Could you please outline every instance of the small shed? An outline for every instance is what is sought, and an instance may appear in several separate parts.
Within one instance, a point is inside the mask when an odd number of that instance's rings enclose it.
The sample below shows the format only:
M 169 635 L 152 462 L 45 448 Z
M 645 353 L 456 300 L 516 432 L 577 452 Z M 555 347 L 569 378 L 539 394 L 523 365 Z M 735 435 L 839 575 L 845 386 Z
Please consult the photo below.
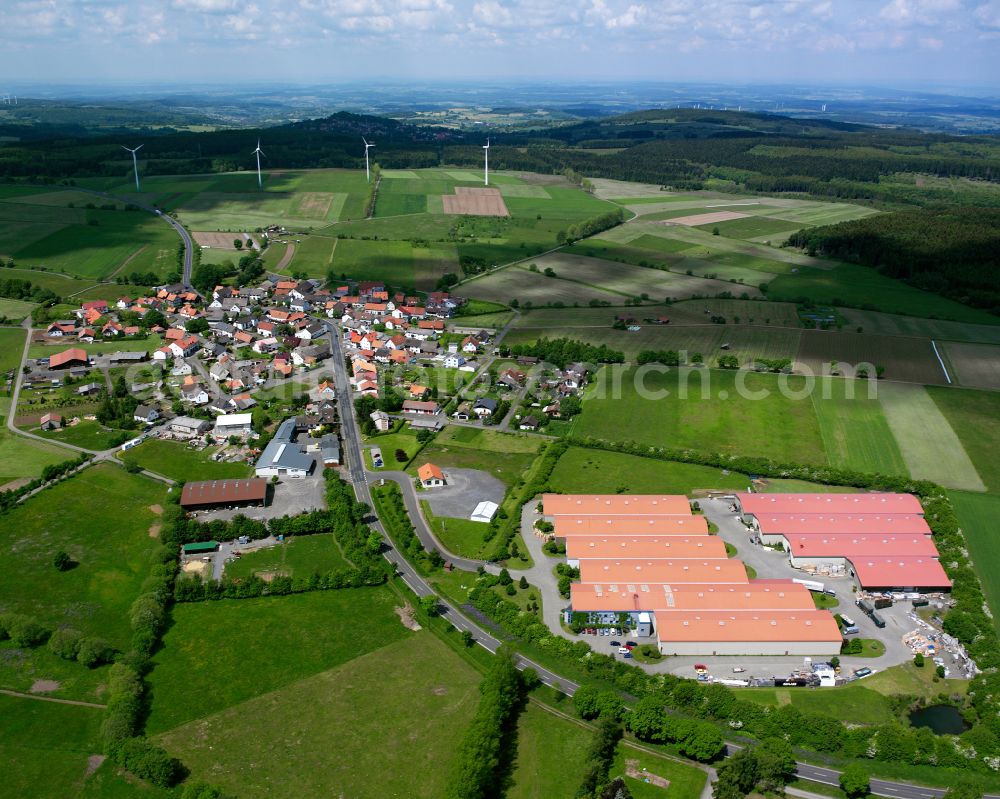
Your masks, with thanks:
M 220 545 L 218 541 L 209 541 L 184 544 L 182 550 L 183 555 L 196 555 L 215 552 L 218 551 Z
M 483 501 L 478 504 L 470 517 L 470 520 L 480 522 L 488 523 L 492 520 L 498 509 L 497 503 L 490 501 Z

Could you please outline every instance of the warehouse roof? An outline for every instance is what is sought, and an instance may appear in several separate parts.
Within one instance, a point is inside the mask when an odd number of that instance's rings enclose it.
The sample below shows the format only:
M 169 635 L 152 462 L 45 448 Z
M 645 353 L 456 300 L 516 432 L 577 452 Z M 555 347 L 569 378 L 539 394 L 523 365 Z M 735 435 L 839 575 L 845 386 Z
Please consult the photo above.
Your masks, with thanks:
M 787 581 L 752 581 L 744 585 L 691 584 L 665 585 L 642 583 L 619 584 L 599 583 L 571 583 L 571 605 L 574 611 L 594 611 L 622 612 L 640 609 L 651 611 L 752 610 L 812 610 L 815 606 L 811 594 L 803 585 Z
M 181 505 L 186 508 L 199 506 L 256 501 L 265 502 L 267 486 L 266 480 L 258 478 L 186 482 L 181 493 Z
M 575 515 L 621 516 L 632 515 L 691 515 L 691 509 L 686 497 L 678 495 L 569 495 L 545 494 L 543 498 L 545 515 Z
M 840 629 L 830 612 L 813 609 L 787 612 L 743 611 L 709 611 L 683 614 L 659 611 L 655 615 L 658 636 L 661 641 L 689 642 L 697 643 L 704 642 L 829 642 L 841 640 Z
M 744 565 L 740 560 L 724 559 L 634 559 L 582 560 L 580 566 L 582 583 L 657 583 L 661 584 L 688 583 L 731 583 L 746 584 L 748 580 Z
M 575 536 L 567 540 L 567 557 L 572 559 L 591 558 L 605 559 L 612 558 L 655 558 L 662 557 L 685 558 L 727 558 L 725 542 L 717 536 L 674 536 L 658 537 L 648 536 L 634 537 L 626 536 L 604 537 L 593 537 Z
M 708 531 L 707 522 L 704 516 L 686 515 L 641 516 L 587 516 L 580 518 L 573 515 L 554 515 L 555 535 L 561 538 L 579 535 L 587 536 L 604 535 L 652 535 L 657 536 L 702 534 L 707 535 Z
M 868 589 L 885 588 L 903 588 L 950 589 L 952 584 L 939 561 L 933 558 L 903 557 L 862 557 L 849 558 L 860 583 Z
M 845 533 L 852 534 L 917 534 L 930 535 L 931 531 L 923 516 L 915 514 L 799 514 L 784 514 L 767 513 L 754 515 L 761 531 L 767 534 L 784 533 L 819 534 Z
M 938 551 L 931 536 L 917 535 L 899 536 L 891 535 L 873 536 L 843 535 L 800 535 L 786 534 L 785 538 L 788 543 L 792 557 L 850 557 L 871 556 L 894 557 L 898 556 L 938 558 Z
M 252 423 L 252 413 L 241 413 L 239 414 L 226 414 L 218 416 L 215 421 L 215 427 L 241 426 L 250 426 Z
M 79 361 L 88 362 L 88 357 L 86 351 L 81 348 L 71 348 L 58 353 L 54 354 L 49 357 L 49 368 L 58 368 L 67 364 Z
M 736 497 L 744 513 L 758 514 L 763 513 L 856 513 L 923 514 L 923 509 L 916 497 L 910 494 L 886 493 L 857 493 L 777 494 L 739 493 Z

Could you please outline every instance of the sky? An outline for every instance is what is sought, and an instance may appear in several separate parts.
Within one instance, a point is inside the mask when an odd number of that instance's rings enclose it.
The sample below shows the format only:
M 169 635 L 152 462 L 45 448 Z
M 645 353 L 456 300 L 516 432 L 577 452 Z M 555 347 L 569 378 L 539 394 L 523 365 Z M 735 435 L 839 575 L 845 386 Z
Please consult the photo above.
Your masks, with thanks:
M 136 83 L 294 82 L 315 84 L 365 80 L 479 80 L 532 82 L 605 80 L 708 81 L 923 86 L 997 86 L 1000 82 L 1000 0 L 545 0 L 131 0 L 0 0 L 0 19 L 5 45 L 0 91 L 19 82 Z

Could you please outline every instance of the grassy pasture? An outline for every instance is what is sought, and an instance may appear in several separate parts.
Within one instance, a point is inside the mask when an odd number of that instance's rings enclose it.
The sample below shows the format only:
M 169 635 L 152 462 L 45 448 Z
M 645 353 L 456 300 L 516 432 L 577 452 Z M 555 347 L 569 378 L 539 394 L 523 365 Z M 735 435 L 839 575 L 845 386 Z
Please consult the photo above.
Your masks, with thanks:
M 369 241 L 350 239 L 340 239 L 333 253 L 333 261 L 330 267 L 338 274 L 342 273 L 356 279 L 382 279 L 393 285 L 410 287 L 415 286 L 415 276 L 411 242 L 405 241 Z
M 789 388 L 798 391 L 804 386 L 803 378 L 709 369 L 674 369 L 667 373 L 647 372 L 644 379 L 645 399 L 640 393 L 635 368 L 622 370 L 619 389 L 609 368 L 600 371 L 586 392 L 581 415 L 573 422 L 573 433 L 613 440 L 639 441 L 649 445 L 733 453 L 751 452 L 781 461 L 823 464 L 826 460 L 818 423 L 809 398 L 793 399 L 779 394 L 779 381 L 785 379 Z M 747 393 L 755 399 L 744 399 L 741 395 Z M 780 427 L 774 424 L 775 419 L 782 419 Z
M 636 778 L 625 776 L 625 781 L 634 799 L 697 799 L 701 796 L 708 776 L 697 767 L 651 755 L 620 744 L 611 769 L 611 776 L 626 775 L 627 761 L 636 761 L 636 767 L 640 770 L 645 769 L 651 773 L 668 780 L 670 784 L 666 790 Z
M 66 298 L 95 286 L 96 281 L 73 278 L 67 275 L 19 267 L 12 269 L 5 269 L 2 273 L 3 278 L 31 281 L 32 285 L 48 289 L 52 291 L 61 297 Z M 116 292 L 115 297 L 137 291 L 136 287 L 131 287 L 112 285 Z
M 14 327 L 0 327 L 0 375 L 19 366 L 26 333 L 25 329 Z
M 868 398 L 868 383 L 836 378 L 823 379 L 812 397 L 828 461 L 832 466 L 866 472 L 908 475 L 908 470 L 877 398 Z
M 552 714 L 530 702 L 517 719 L 515 764 L 510 780 L 511 786 L 506 793 L 507 799 L 572 799 L 587 767 L 586 750 L 593 736 L 589 729 Z
M 691 495 L 697 489 L 717 489 L 746 490 L 749 480 L 748 476 L 733 472 L 724 475 L 721 470 L 697 465 L 663 461 L 615 452 L 572 447 L 559 459 L 550 479 L 552 490 L 563 493 L 617 493 L 620 489 L 625 493 L 654 493 Z
M 225 574 L 226 578 L 243 578 L 262 573 L 294 575 L 310 575 L 314 573 L 325 573 L 349 565 L 332 534 L 318 534 L 310 536 L 294 537 L 277 546 L 246 553 L 232 563 L 226 565 Z
M 973 566 L 981 582 L 985 596 L 993 612 L 994 625 L 1000 627 L 997 620 L 1000 607 L 1000 577 L 995 566 L 1000 558 L 1000 537 L 996 529 L 996 520 L 1000 514 L 1000 497 L 992 495 L 956 491 L 952 491 L 948 493 L 952 502 L 967 543 Z
M 70 797 L 100 797 L 107 799 L 131 797 L 157 799 L 175 794 L 136 780 L 126 779 L 107 761 L 92 774 L 87 758 L 101 753 L 100 726 L 103 714 L 99 708 L 58 704 L 18 697 L 0 696 L 0 715 L 5 721 L 0 727 L 0 759 L 4 764 L 4 794 L 11 797 L 32 797 L 36 799 L 66 799 Z
M 267 796 L 438 797 L 444 794 L 459 743 L 477 705 L 479 673 L 430 633 L 407 633 L 396 618 L 395 622 L 406 637 L 370 652 L 358 651 L 350 662 L 297 681 L 167 732 L 158 739 L 170 752 L 180 756 L 196 778 L 204 778 L 232 793 L 248 799 Z M 274 730 L 282 730 L 281 737 L 295 746 L 275 746 Z M 216 645 L 232 644 L 232 632 L 216 639 Z
M 43 431 L 33 428 L 29 431 L 55 442 L 62 442 L 87 449 L 98 451 L 109 449 L 121 436 L 122 431 L 105 427 L 95 421 L 81 419 L 77 424 L 50 431 Z M 35 409 L 32 414 L 38 417 L 41 413 L 41 409 Z M 30 409 L 19 406 L 19 412 L 24 413 Z M 128 435 L 135 435 L 136 431 L 131 431 Z M 65 418 L 70 414 L 63 414 Z
M 0 490 L 9 482 L 26 478 L 40 477 L 43 468 L 47 465 L 57 463 L 72 458 L 76 454 L 59 447 L 51 446 L 16 435 L 6 427 L 4 418 L 0 416 L 0 422 L 4 425 L 0 430 Z
M 435 517 L 427 501 L 422 501 L 421 505 L 424 516 L 435 535 L 448 551 L 463 557 L 486 559 L 494 544 L 484 541 L 484 535 L 490 527 L 487 523 L 452 517 Z
M 210 457 L 221 448 L 215 446 L 200 450 L 189 449 L 184 443 L 166 440 L 150 439 L 123 454 L 125 459 L 132 461 L 144 468 L 182 482 L 231 478 L 244 478 L 250 475 L 251 467 L 244 463 L 220 462 L 213 462 Z
M 879 384 L 879 400 L 888 423 L 911 475 L 916 478 L 932 480 L 948 488 L 978 491 L 985 491 L 986 487 L 957 435 L 926 389 L 922 386 L 894 383 Z
M 807 330 L 802 332 L 799 347 L 794 359 L 818 374 L 835 361 L 850 365 L 869 364 L 875 367 L 884 366 L 884 379 L 925 384 L 945 384 L 945 376 L 935 356 L 929 339 L 881 336 L 844 332 Z M 875 373 L 869 368 L 869 375 Z
M 1000 451 L 995 444 L 1000 438 L 1000 394 L 994 392 L 960 389 L 928 387 L 927 392 L 958 438 L 975 467 L 976 471 L 991 492 L 1000 493 Z
M 143 339 L 111 339 L 106 341 L 98 340 L 92 343 L 62 342 L 50 344 L 44 343 L 33 343 L 29 349 L 29 358 L 46 357 L 69 348 L 82 348 L 89 354 L 99 354 L 112 353 L 116 351 L 143 351 L 149 353 L 160 347 L 163 343 L 161 337 L 155 333 Z
M 466 296 L 501 303 L 517 299 L 521 306 L 548 304 L 559 302 L 571 307 L 574 303 L 585 305 L 591 300 L 605 301 L 615 304 L 623 304 L 625 296 L 607 291 L 600 287 L 573 281 L 547 277 L 517 265 L 462 284 L 460 291 Z
M 219 712 L 347 662 L 410 635 L 392 609 L 399 601 L 387 587 L 346 589 L 246 600 L 227 600 L 174 606 L 173 623 L 154 659 L 155 667 L 149 675 L 153 700 L 147 731 L 154 735 Z
M 38 304 L 24 301 L 5 298 L 0 297 L 0 317 L 4 317 L 15 322 L 20 322 L 31 313 Z
M 110 465 L 96 465 L 47 490 L 7 513 L 0 521 L 0 605 L 5 609 L 25 613 L 51 625 L 70 624 L 88 634 L 104 636 L 114 645 L 123 649 L 129 640 L 128 609 L 149 569 L 148 554 L 157 544 L 148 531 L 158 518 L 149 508 L 165 499 L 162 485 Z M 79 565 L 67 572 L 59 572 L 52 567 L 53 552 L 65 550 Z
M 903 283 L 881 275 L 876 270 L 854 264 L 840 263 L 834 269 L 826 270 L 803 268 L 795 274 L 781 275 L 771 282 L 768 293 L 770 299 L 794 301 L 801 297 L 808 297 L 816 303 L 864 307 L 884 312 L 981 324 L 1000 325 L 1000 319 L 984 311 L 972 308 L 933 294 L 916 289 Z
M 745 218 L 721 222 L 714 224 L 699 226 L 703 230 L 713 231 L 716 227 L 721 235 L 733 238 L 742 239 L 773 238 L 776 243 L 781 243 L 789 235 L 802 227 L 786 220 L 763 216 L 751 216 Z

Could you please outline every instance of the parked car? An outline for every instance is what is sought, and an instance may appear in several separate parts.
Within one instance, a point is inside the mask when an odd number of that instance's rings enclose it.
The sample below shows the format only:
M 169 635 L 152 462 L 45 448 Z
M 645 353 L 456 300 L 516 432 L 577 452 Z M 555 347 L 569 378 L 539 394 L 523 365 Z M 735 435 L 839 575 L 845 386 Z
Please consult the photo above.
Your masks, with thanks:
M 618 648 L 618 653 L 621 654 L 630 654 L 629 648 L 622 646 Z
M 637 645 L 633 642 L 625 642 L 624 646 L 630 649 L 634 648 Z
M 622 646 L 620 642 L 618 641 L 613 641 L 609 642 L 609 645 L 613 647 L 620 647 Z
M 741 666 L 736 666 L 732 668 L 733 673 L 743 673 L 745 672 L 745 668 Z
M 860 678 L 865 677 L 873 673 L 871 669 L 867 667 L 863 667 L 854 671 L 853 673 L 855 677 Z
M 631 653 L 627 649 L 625 654 L 623 654 L 623 658 L 628 659 L 632 658 L 633 657 Z

